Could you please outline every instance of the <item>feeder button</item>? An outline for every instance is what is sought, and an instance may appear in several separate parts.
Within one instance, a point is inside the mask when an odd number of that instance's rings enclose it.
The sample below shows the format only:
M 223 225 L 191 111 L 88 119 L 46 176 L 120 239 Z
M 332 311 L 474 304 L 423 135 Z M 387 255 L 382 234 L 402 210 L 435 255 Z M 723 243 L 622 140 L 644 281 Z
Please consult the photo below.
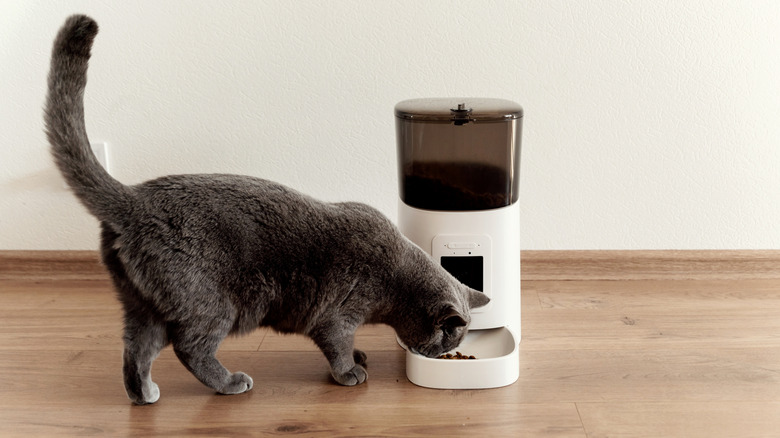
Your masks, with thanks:
M 448 245 L 446 246 L 451 249 L 471 249 L 476 248 L 476 244 L 474 243 L 469 243 L 454 242 L 446 244 Z

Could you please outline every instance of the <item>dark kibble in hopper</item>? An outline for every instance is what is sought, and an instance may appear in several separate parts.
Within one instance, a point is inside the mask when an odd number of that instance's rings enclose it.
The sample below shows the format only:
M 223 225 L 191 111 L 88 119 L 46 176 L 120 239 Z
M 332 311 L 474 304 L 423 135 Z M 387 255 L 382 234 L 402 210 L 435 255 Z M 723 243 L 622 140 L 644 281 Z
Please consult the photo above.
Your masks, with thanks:
M 512 201 L 508 196 L 514 189 L 511 180 L 503 169 L 493 166 L 474 163 L 456 163 L 418 162 L 405 168 L 401 193 L 402 200 L 407 204 L 414 207 L 433 210 L 460 211 L 491 209 L 510 205 Z

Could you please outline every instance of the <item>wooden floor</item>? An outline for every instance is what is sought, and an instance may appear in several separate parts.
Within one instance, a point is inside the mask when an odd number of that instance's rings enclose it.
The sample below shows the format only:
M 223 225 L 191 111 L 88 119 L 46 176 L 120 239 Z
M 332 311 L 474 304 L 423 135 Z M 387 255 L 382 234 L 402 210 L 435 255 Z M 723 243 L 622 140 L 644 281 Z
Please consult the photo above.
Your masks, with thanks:
M 347 389 L 331 381 L 325 359 L 307 339 L 260 330 L 247 337 L 228 339 L 218 355 L 228 369 L 245 371 L 254 378 L 254 390 L 238 396 L 217 396 L 190 375 L 167 348 L 155 363 L 152 375 L 161 388 L 161 400 L 152 406 L 132 406 L 124 393 L 121 374 L 121 311 L 107 280 L 0 278 L 0 436 L 324 436 L 422 436 L 689 437 L 780 437 L 780 279 L 719 279 L 715 272 L 712 279 L 678 280 L 528 280 L 523 282 L 520 380 L 512 386 L 489 390 L 434 390 L 413 386 L 405 377 L 404 354 L 396 344 L 391 330 L 381 325 L 362 328 L 356 343 L 369 354 L 368 383 Z

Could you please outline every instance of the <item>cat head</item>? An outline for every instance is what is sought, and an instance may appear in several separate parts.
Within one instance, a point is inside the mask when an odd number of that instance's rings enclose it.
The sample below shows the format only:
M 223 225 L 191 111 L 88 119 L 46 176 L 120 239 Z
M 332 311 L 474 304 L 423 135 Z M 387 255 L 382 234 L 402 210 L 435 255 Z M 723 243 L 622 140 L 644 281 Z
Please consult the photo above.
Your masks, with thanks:
M 468 296 L 468 308 L 452 303 L 445 304 L 432 309 L 427 318 L 422 319 L 411 334 L 406 333 L 406 339 L 399 334 L 403 342 L 409 347 L 412 352 L 428 357 L 436 357 L 448 351 L 455 349 L 463 340 L 468 330 L 468 326 L 471 321 L 470 310 L 487 304 L 490 300 L 484 293 L 464 287 L 464 294 Z
M 399 338 L 411 351 L 429 357 L 436 357 L 457 347 L 466 335 L 471 319 L 471 310 L 488 304 L 490 299 L 483 293 L 463 285 L 440 266 L 430 259 L 420 264 L 416 265 L 412 273 L 407 272 L 415 281 L 406 281 L 401 287 L 405 290 L 396 291 L 405 297 L 403 306 L 395 312 L 394 321 L 389 323 L 395 330 Z

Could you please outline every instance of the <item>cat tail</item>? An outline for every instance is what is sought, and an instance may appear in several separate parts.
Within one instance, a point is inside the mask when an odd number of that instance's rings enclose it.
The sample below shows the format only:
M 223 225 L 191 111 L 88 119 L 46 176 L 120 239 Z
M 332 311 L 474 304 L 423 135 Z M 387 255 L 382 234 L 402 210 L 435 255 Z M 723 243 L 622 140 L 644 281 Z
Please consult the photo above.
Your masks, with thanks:
M 48 83 L 48 91 L 44 114 L 46 132 L 56 164 L 70 187 L 78 198 L 95 217 L 111 225 L 117 232 L 128 218 L 133 202 L 133 190 L 115 179 L 101 166 L 92 152 L 86 130 L 84 115 L 84 92 L 87 80 L 87 67 L 93 40 L 98 31 L 98 24 L 87 16 L 76 15 L 69 17 L 58 33 L 53 45 Z

